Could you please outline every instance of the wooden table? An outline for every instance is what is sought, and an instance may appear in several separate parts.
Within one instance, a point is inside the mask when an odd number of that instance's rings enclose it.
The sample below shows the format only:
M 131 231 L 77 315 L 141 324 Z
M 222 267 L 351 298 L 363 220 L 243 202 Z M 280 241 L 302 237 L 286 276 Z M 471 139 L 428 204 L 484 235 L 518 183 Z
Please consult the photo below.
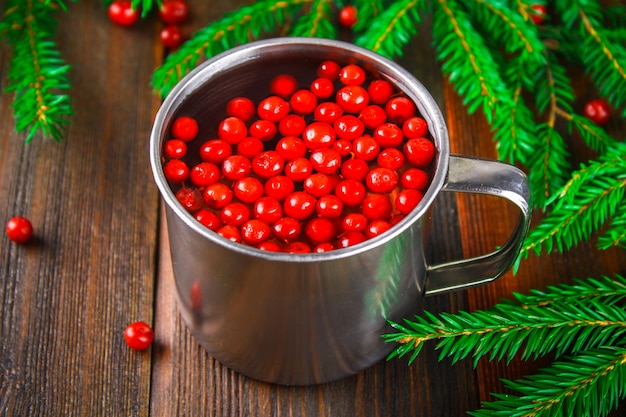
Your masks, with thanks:
M 320 386 L 282 387 L 250 380 L 222 366 L 201 349 L 181 321 L 177 311 L 166 236 L 162 223 L 160 198 L 153 181 L 148 158 L 148 142 L 152 121 L 160 101 L 148 85 L 153 71 L 166 56 L 157 38 L 161 25 L 154 16 L 127 30 L 112 25 L 99 1 L 79 1 L 59 16 L 58 44 L 67 62 L 71 64 L 72 98 L 75 111 L 66 141 L 58 144 L 38 137 L 27 146 L 14 130 L 10 94 L 0 97 L 0 221 L 4 224 L 12 215 L 26 215 L 33 223 L 37 239 L 24 247 L 11 243 L 3 233 L 0 239 L 0 415 L 5 416 L 380 416 L 461 416 L 490 398 L 490 392 L 503 392 L 501 378 L 515 379 L 534 372 L 548 362 L 481 362 L 475 370 L 467 360 L 453 366 L 448 359 L 438 362 L 434 344 L 427 347 L 411 367 L 402 359 L 382 362 L 353 377 Z M 510 273 L 493 284 L 467 291 L 426 298 L 425 307 L 433 312 L 484 309 L 514 291 L 522 292 L 581 277 L 626 273 L 626 258 L 621 250 L 598 252 L 591 242 L 565 253 L 524 260 L 517 276 Z M 506 204 L 490 198 L 446 194 L 435 205 L 431 258 L 435 261 L 485 253 L 504 241 L 518 213 Z M 400 62 L 427 85 L 448 117 L 452 152 L 491 158 L 496 157 L 489 126 L 480 114 L 469 116 L 450 84 L 444 80 L 435 61 L 427 26 Z M 189 0 L 193 19 L 183 28 L 189 33 L 244 2 Z M 131 351 L 124 343 L 122 333 L 127 324 L 140 319 L 153 324 L 157 336 L 152 349 L 142 352 Z M 5 44 L 0 51 L 2 80 L 6 80 L 10 52 Z

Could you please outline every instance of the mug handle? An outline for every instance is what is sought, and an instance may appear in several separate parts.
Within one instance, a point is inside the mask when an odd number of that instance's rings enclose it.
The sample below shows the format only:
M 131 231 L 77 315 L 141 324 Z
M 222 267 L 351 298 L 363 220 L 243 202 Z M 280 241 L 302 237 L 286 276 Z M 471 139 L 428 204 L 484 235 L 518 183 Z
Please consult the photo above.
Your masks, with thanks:
M 442 189 L 443 191 L 486 194 L 503 198 L 512 202 L 522 211 L 517 224 L 512 234 L 506 243 L 495 251 L 481 256 L 434 265 L 428 267 L 425 289 L 425 295 L 430 295 L 469 288 L 493 281 L 510 269 L 517 257 L 529 228 L 531 217 L 530 192 L 527 178 L 523 171 L 509 164 L 493 160 L 488 160 L 457 155 L 450 155 L 449 163 L 448 178 Z

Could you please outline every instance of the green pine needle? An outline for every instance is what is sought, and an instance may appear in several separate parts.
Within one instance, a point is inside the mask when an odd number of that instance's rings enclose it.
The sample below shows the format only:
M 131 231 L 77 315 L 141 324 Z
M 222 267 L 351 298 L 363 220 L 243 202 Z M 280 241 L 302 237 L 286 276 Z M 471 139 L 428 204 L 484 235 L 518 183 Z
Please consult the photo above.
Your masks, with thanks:
M 468 413 L 475 417 L 515 416 L 540 417 L 560 417 L 564 416 L 593 417 L 605 416 L 618 407 L 620 401 L 626 398 L 626 348 L 605 346 L 579 352 L 575 355 L 553 363 L 550 367 L 543 369 L 537 374 L 515 381 L 504 380 L 507 387 L 522 395 L 502 394 L 494 394 L 495 401 L 482 403 L 482 409 Z
M 6 3 L 4 16 L 0 25 L 0 32 L 12 48 L 11 66 L 9 70 L 7 92 L 14 92 L 13 107 L 16 130 L 20 132 L 26 131 L 26 142 L 29 142 L 39 133 L 56 141 L 62 141 L 72 112 L 69 96 L 64 93 L 70 89 L 70 82 L 68 76 L 69 66 L 64 63 L 56 45 L 52 40 L 56 29 L 56 22 L 53 18 L 53 14 L 66 7 L 65 3 L 52 1 L 46 2 L 13 0 Z
M 173 87 L 186 75 L 199 64 L 202 58 L 206 59 L 233 47 L 259 38 L 264 34 L 270 33 L 285 22 L 287 17 L 294 15 L 305 5 L 311 3 L 311 0 L 287 0 L 278 2 L 271 0 L 265 0 L 241 7 L 225 15 L 220 19 L 211 23 L 197 32 L 175 52 L 169 55 L 163 65 L 154 72 L 152 80 L 152 87 L 163 97 L 167 96 Z
M 332 17 L 334 13 L 333 2 L 330 0 L 312 0 L 310 11 L 299 18 L 289 34 L 293 36 L 310 37 L 316 37 L 334 39 L 337 37 L 336 27 L 333 23 Z

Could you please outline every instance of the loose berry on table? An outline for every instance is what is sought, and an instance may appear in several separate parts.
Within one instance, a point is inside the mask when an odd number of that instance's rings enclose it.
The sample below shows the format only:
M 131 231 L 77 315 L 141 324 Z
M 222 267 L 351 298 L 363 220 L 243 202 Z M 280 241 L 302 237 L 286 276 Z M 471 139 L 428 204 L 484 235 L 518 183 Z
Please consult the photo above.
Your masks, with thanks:
M 140 16 L 140 10 L 132 7 L 132 2 L 129 0 L 116 0 L 111 3 L 108 8 L 108 15 L 110 20 L 115 24 L 119 26 L 125 27 L 129 27 L 135 24 L 139 20 Z
M 24 244 L 31 240 L 33 233 L 33 228 L 31 223 L 26 217 L 20 216 L 15 216 L 10 219 L 6 224 L 5 228 L 7 235 L 9 239 L 16 243 L 20 244 Z
M 181 30 L 178 26 L 174 25 L 168 25 L 161 30 L 160 35 L 160 40 L 162 44 L 166 47 L 171 49 L 176 48 L 181 45 L 184 39 L 183 34 Z
M 126 343 L 132 350 L 146 350 L 152 343 L 154 339 L 154 333 L 151 327 L 143 321 L 138 321 L 130 324 L 125 328 L 123 335 Z
M 611 116 L 611 111 L 610 107 L 606 101 L 602 99 L 595 99 L 586 103 L 584 107 L 583 112 L 584 116 L 588 118 L 597 125 L 602 125 L 606 124 L 609 120 Z
M 165 0 L 161 5 L 159 9 L 159 17 L 164 23 L 172 25 L 176 25 L 184 23 L 187 19 L 189 15 L 189 9 L 186 1 L 182 0 Z

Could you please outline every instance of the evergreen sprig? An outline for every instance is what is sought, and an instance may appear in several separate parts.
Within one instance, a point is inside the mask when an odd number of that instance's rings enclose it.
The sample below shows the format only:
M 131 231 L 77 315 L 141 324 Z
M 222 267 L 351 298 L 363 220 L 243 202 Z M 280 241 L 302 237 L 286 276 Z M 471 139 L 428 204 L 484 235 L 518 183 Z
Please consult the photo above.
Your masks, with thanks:
M 6 5 L 3 17 L 0 23 L 0 32 L 12 49 L 12 55 L 6 91 L 14 93 L 13 108 L 16 128 L 18 132 L 26 131 L 26 142 L 30 142 L 38 132 L 57 141 L 61 140 L 68 125 L 72 110 L 69 96 L 65 93 L 71 88 L 68 76 L 69 67 L 63 60 L 53 39 L 56 28 L 56 20 L 52 17 L 59 9 L 66 10 L 68 6 L 62 1 L 9 0 Z
M 398 332 L 384 335 L 387 341 L 399 344 L 388 358 L 410 354 L 409 363 L 413 362 L 428 341 L 435 341 L 440 354 L 439 359 L 450 358 L 453 363 L 471 356 L 475 367 L 481 358 L 511 360 L 518 355 L 523 359 L 535 358 L 553 352 L 558 360 L 537 374 L 515 381 L 503 381 L 507 387 L 522 394 L 518 396 L 510 394 L 494 394 L 495 401 L 482 403 L 483 408 L 469 414 L 477 417 L 510 416 L 601 416 L 616 408 L 620 400 L 626 398 L 626 312 L 621 303 L 626 297 L 626 278 L 617 275 L 613 278 L 605 277 L 576 280 L 574 285 L 563 284 L 549 287 L 545 291 L 533 290 L 530 295 L 515 294 L 515 300 L 507 300 L 487 310 L 480 310 L 470 313 L 462 311 L 456 314 L 443 313 L 438 316 L 429 312 L 402 323 L 390 323 Z

